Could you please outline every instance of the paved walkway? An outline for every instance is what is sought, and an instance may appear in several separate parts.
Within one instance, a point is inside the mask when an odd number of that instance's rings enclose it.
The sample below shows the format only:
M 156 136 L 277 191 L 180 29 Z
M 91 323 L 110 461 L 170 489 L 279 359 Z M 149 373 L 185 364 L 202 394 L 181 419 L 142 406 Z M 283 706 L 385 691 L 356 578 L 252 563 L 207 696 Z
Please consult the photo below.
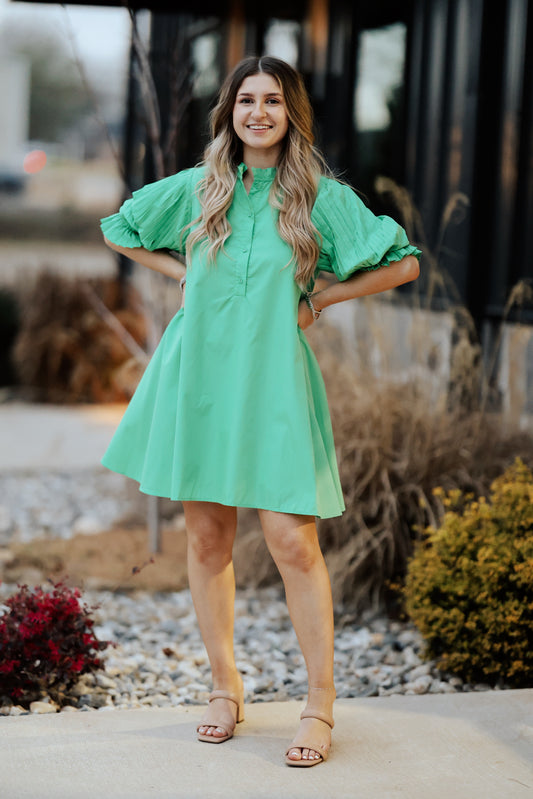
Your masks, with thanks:
M 263 799 L 322 797 L 326 799 L 527 799 L 533 796 L 533 690 L 341 700 L 337 701 L 333 753 L 326 763 L 306 770 L 286 767 L 282 755 L 292 735 L 301 704 L 296 702 L 253 704 L 246 707 L 246 719 L 232 740 L 222 745 L 202 744 L 195 740 L 194 729 L 203 710 L 199 707 L 165 709 L 83 712 L 0 718 L 0 752 L 1 796 L 5 799 L 154 799 L 232 798 Z
M 0 471 L 72 469 L 98 467 L 101 458 L 125 410 L 125 404 L 93 405 L 56 405 L 10 402 L 0 405 Z
M 270 799 L 319 797 L 341 799 L 528 799 L 533 796 L 533 689 L 529 690 L 338 700 L 333 752 L 327 763 L 305 770 L 285 767 L 282 755 L 294 732 L 300 707 L 297 702 L 254 704 L 247 706 L 247 719 L 231 742 L 218 746 L 197 743 L 193 732 L 203 710 L 199 707 L 165 709 L 82 712 L 0 718 L 0 798 L 5 799 L 89 799 L 218 799 Z M 0 470 L 96 466 L 122 414 L 123 406 L 56 407 L 16 404 L 0 405 Z

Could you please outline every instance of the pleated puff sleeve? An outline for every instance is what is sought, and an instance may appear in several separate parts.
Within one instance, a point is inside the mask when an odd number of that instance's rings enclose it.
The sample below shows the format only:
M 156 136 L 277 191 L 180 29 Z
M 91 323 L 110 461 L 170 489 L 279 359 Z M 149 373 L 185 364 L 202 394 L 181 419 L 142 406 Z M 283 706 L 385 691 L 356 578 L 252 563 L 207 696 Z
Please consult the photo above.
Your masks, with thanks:
M 389 216 L 375 216 L 351 187 L 330 178 L 323 177 L 320 182 L 317 196 L 312 213 L 312 219 L 322 238 L 322 250 L 317 266 L 317 271 L 321 270 L 334 273 L 340 282 L 345 280 L 358 271 L 366 271 L 378 268 L 400 260 L 407 255 L 421 256 L 421 251 L 410 243 L 404 229 Z
M 198 168 L 190 168 L 148 184 L 133 192 L 132 197 L 124 202 L 118 212 L 101 220 L 101 229 L 105 237 L 115 244 L 125 247 L 143 247 L 151 251 L 165 248 L 175 250 L 184 255 L 187 233 L 183 230 L 192 220 L 192 200 L 196 185 L 201 176 Z

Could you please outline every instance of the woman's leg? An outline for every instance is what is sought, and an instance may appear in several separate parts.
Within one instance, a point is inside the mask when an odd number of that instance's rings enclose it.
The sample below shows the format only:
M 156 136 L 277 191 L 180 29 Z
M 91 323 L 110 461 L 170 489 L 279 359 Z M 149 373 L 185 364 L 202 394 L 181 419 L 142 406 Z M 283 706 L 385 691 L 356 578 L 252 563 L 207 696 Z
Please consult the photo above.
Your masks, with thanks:
M 335 696 L 333 667 L 334 659 L 334 633 L 333 608 L 329 576 L 319 543 L 314 517 L 258 510 L 266 542 L 283 580 L 289 611 L 307 668 L 309 685 L 307 709 L 318 711 L 330 716 Z M 288 753 L 291 760 L 320 759 L 320 748 L 329 749 L 332 729 L 325 722 L 312 718 L 303 718 L 299 732 L 316 742 L 317 749 L 313 750 L 297 746 Z
M 200 630 L 210 663 L 214 690 L 223 690 L 242 695 L 242 681 L 236 667 L 234 653 L 234 617 L 235 583 L 232 558 L 232 552 L 237 523 L 237 508 L 209 502 L 183 501 L 188 542 L 188 580 Z M 206 723 L 200 730 L 200 734 L 222 737 L 234 726 L 237 708 L 233 702 L 223 699 L 211 701 L 202 721 Z

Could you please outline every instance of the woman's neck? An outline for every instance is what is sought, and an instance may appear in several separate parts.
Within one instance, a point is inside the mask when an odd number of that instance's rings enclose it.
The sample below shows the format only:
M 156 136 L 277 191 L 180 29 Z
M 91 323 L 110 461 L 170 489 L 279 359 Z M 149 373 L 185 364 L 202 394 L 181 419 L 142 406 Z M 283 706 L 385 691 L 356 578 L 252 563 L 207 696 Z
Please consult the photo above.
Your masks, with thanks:
M 281 149 L 277 147 L 267 150 L 260 150 L 244 147 L 242 160 L 248 169 L 252 169 L 256 168 L 260 169 L 277 167 Z

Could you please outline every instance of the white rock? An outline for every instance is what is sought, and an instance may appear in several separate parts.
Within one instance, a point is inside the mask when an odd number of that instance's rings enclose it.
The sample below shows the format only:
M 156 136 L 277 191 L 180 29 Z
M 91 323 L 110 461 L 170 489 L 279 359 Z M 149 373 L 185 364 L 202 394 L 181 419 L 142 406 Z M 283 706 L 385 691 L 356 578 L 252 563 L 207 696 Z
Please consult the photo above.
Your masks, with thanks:
M 383 686 L 379 686 L 378 690 L 379 696 L 389 696 L 397 694 L 401 694 L 405 691 L 402 685 L 398 684 L 389 688 L 384 688 Z
M 96 518 L 89 516 L 79 516 L 74 522 L 72 526 L 72 535 L 83 535 L 87 536 L 91 535 L 95 535 L 101 532 L 105 529 L 101 521 Z
M 427 693 L 433 681 L 432 677 L 429 675 L 422 675 L 413 681 L 408 683 L 406 686 L 407 692 L 412 692 L 416 694 L 423 694 Z
M 417 630 L 409 627 L 401 630 L 401 625 L 391 625 L 391 629 L 395 634 L 395 636 L 399 643 L 405 647 L 408 645 L 411 645 L 420 640 L 420 635 Z
M 82 679 L 75 684 L 69 691 L 69 695 L 73 697 L 78 698 L 91 692 L 93 685 L 88 683 Z
M 200 670 L 191 664 L 187 663 L 185 660 L 179 663 L 178 671 L 181 677 L 186 677 L 194 681 L 200 681 L 202 674 Z
M 434 680 L 430 688 L 430 693 L 456 693 L 456 689 L 448 683 L 444 681 L 438 680 Z
M 364 655 L 368 663 L 375 665 L 380 664 L 384 656 L 383 650 L 371 648 L 365 651 Z
M 106 689 L 114 689 L 118 686 L 116 682 L 106 675 L 101 673 L 97 673 L 96 678 L 96 684 L 100 687 Z
M 31 713 L 42 714 L 52 713 L 56 713 L 58 709 L 58 706 L 51 702 L 42 701 L 38 700 L 31 703 L 29 707 Z
M 432 668 L 430 663 L 426 663 L 420 665 L 409 671 L 406 677 L 410 683 L 422 676 L 428 676 L 431 672 L 431 668 Z
M 253 663 L 243 660 L 238 660 L 236 664 L 238 671 L 243 675 L 256 676 L 259 672 L 257 668 Z
M 401 653 L 404 661 L 407 666 L 414 667 L 421 665 L 422 661 L 411 646 L 406 646 Z
M 120 677 L 122 674 L 122 670 L 118 667 L 111 667 L 108 665 L 106 665 L 106 671 L 110 677 Z
M 15 705 L 11 708 L 9 716 L 16 716 L 25 715 L 29 713 L 29 711 L 24 708 L 23 707 L 18 705 Z
M 393 650 L 390 650 L 385 653 L 383 660 L 384 664 L 396 666 L 400 666 L 404 664 L 404 660 L 403 656 L 401 652 L 397 652 Z
M 208 690 L 207 686 L 203 683 L 191 682 L 187 684 L 187 686 L 191 691 L 204 691 Z
M 456 688 L 460 688 L 463 686 L 464 682 L 460 677 L 456 676 L 452 676 L 447 679 L 447 682 L 451 685 Z
M 346 636 L 346 638 L 340 640 L 338 646 L 339 652 L 356 649 L 367 649 L 371 644 L 373 636 L 367 628 L 364 627 Z
M 161 706 L 162 707 L 168 705 L 169 701 L 169 697 L 164 694 L 159 693 L 151 696 L 150 698 L 153 705 Z
M 97 638 L 102 641 L 113 640 L 114 638 L 114 632 L 113 628 L 109 625 L 95 625 L 94 629 L 94 633 Z

